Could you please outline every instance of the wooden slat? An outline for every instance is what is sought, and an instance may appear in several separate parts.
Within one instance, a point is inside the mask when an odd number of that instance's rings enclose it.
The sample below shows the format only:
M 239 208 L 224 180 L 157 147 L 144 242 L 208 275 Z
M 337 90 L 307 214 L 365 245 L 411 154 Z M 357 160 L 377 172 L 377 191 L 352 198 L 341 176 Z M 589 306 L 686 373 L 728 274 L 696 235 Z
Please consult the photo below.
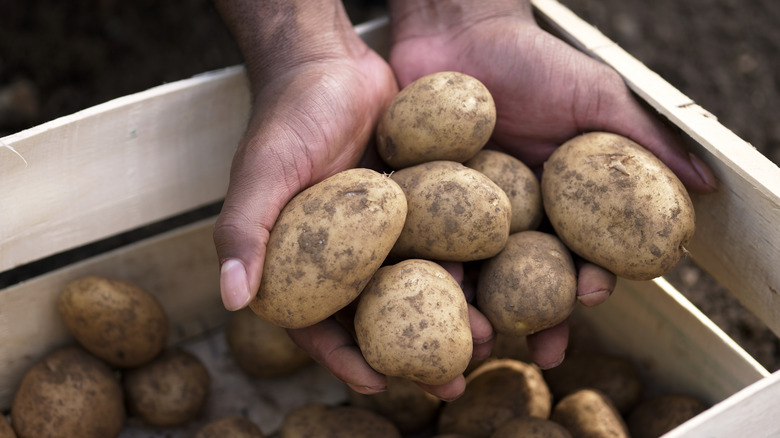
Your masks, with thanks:
M 731 397 L 716 405 L 666 434 L 663 438 L 704 437 L 733 437 L 772 438 L 780 436 L 780 406 L 777 401 L 780 390 L 780 372 L 775 372 L 770 376 L 740 391 Z
M 715 278 L 766 324 L 776 334 L 780 335 L 780 271 L 777 267 L 780 260 L 780 188 L 780 169 L 751 146 L 717 121 L 717 119 L 598 31 L 555 0 L 534 0 L 533 4 L 540 16 L 565 39 L 585 52 L 615 68 L 635 93 L 689 136 L 691 150 L 711 167 L 719 181 L 719 192 L 713 195 L 693 195 L 697 216 L 697 230 L 690 249 L 695 262 Z
M 219 292 L 218 263 L 211 235 L 214 219 L 212 218 L 94 257 L 0 291 L 0 410 L 8 409 L 14 391 L 24 372 L 44 355 L 58 346 L 73 342 L 56 310 L 56 300 L 64 286 L 73 279 L 89 274 L 100 275 L 132 282 L 153 294 L 159 299 L 171 322 L 169 342 L 173 344 L 208 331 L 223 324 L 228 314 L 222 305 Z
M 678 391 L 695 395 L 710 403 L 719 402 L 745 387 L 769 375 L 768 371 L 740 347 L 667 282 L 661 278 L 651 281 L 634 282 L 620 279 L 614 293 L 607 302 L 597 307 L 577 308 L 576 319 L 585 323 L 589 333 L 593 333 L 609 351 L 634 359 L 645 374 L 645 382 L 653 382 L 654 387 L 647 388 L 647 394 L 672 391 Z
M 234 67 L 167 84 L 139 93 L 123 97 L 0 139 L 0 272 L 47 256 L 218 201 L 225 195 L 231 158 L 245 127 L 249 108 L 246 82 L 242 67 Z

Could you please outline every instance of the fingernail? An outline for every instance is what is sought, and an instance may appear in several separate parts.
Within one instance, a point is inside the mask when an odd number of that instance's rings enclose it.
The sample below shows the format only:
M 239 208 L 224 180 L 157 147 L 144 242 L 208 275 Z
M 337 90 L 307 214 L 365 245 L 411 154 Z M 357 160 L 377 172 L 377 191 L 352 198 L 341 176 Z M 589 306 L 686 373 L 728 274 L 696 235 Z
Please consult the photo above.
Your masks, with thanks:
M 689 160 L 694 168 L 696 172 L 705 184 L 712 188 L 713 190 L 717 188 L 717 182 L 714 176 L 709 169 L 698 157 L 691 153 L 689 153 Z
M 557 361 L 551 363 L 544 366 L 543 367 L 540 363 L 539 365 L 542 370 L 548 370 L 554 368 L 558 366 L 562 363 L 565 358 L 565 352 L 563 352 Z
M 226 309 L 232 311 L 242 309 L 248 304 L 250 297 L 247 275 L 245 267 L 239 260 L 233 259 L 228 259 L 222 264 L 220 272 L 220 286 L 223 303 Z
M 385 392 L 387 388 L 385 387 L 378 387 L 360 386 L 351 384 L 347 384 L 350 388 L 359 393 L 367 395 L 375 394 Z
M 604 289 L 600 289 L 588 293 L 577 296 L 578 301 L 582 304 L 589 307 L 601 304 L 611 295 L 611 291 Z

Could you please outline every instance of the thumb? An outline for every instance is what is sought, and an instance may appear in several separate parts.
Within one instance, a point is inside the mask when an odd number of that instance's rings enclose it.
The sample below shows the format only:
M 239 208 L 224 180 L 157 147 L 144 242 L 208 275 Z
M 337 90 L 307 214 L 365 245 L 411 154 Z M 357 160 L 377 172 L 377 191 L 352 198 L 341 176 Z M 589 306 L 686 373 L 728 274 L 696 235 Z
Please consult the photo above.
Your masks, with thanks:
M 282 154 L 275 150 L 280 143 L 248 135 L 239 147 L 233 160 L 227 194 L 213 231 L 213 238 L 220 265 L 220 290 L 223 303 L 227 310 L 236 310 L 246 307 L 256 295 L 260 283 L 270 232 L 282 209 L 291 198 L 300 191 L 302 186 L 301 173 L 295 162 L 294 154 Z

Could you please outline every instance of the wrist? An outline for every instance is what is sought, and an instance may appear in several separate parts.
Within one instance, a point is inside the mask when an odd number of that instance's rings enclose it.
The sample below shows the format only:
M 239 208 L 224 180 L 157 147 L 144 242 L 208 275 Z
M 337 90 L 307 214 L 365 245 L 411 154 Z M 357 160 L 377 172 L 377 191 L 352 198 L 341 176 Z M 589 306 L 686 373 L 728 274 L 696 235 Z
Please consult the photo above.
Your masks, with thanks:
M 234 0 L 213 0 L 226 25 L 236 41 L 243 56 L 248 75 L 253 84 L 277 76 L 302 64 L 349 56 L 366 49 L 355 32 L 340 0 L 300 0 L 278 1 Z
M 389 0 L 389 7 L 394 39 L 398 41 L 411 37 L 423 36 L 445 32 L 456 32 L 479 22 L 492 19 L 510 17 L 519 18 L 533 22 L 533 15 L 530 0 L 487 0 L 483 1 L 463 0 L 446 0 L 442 1 L 428 0 Z

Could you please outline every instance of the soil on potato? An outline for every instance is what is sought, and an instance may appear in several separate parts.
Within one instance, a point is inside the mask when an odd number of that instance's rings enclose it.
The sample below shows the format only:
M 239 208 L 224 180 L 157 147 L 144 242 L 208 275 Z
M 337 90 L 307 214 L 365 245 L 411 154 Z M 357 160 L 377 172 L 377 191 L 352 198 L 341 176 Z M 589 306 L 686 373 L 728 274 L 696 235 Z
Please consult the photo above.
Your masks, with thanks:
M 160 0 L 119 1 L 115 0 L 90 0 L 75 2 L 40 0 L 32 2 L 5 1 L 0 16 L 0 137 L 114 98 L 207 71 L 241 63 L 242 59 L 210 0 L 182 0 L 168 3 Z M 565 4 L 713 114 L 728 127 L 776 163 L 780 163 L 780 124 L 773 123 L 780 109 L 780 38 L 780 3 L 775 0 L 686 0 L 660 0 L 653 2 L 637 0 L 561 0 Z M 771 372 L 780 368 L 780 346 L 776 337 L 690 261 L 685 261 L 670 275 L 668 279 Z M 383 13 L 383 2 L 345 1 L 355 24 Z

